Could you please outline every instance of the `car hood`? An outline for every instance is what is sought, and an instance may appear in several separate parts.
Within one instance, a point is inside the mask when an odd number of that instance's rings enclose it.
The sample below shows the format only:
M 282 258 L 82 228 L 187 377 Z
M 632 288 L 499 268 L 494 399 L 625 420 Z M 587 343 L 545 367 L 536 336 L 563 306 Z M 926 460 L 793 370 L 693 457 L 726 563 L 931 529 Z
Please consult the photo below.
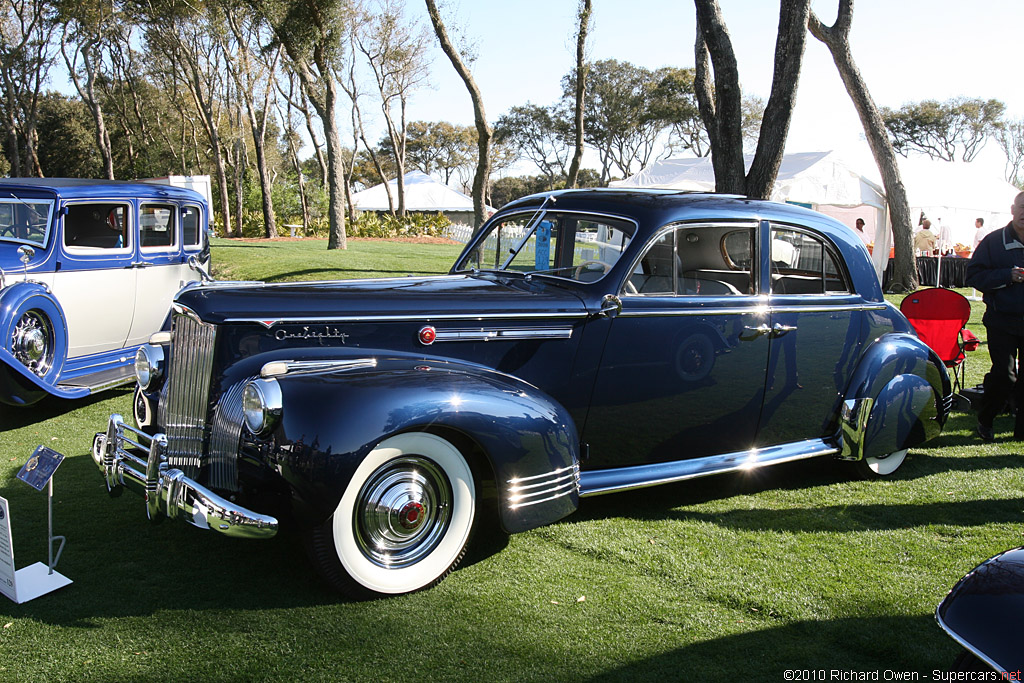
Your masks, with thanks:
M 220 324 L 232 322 L 259 322 L 269 327 L 276 323 L 314 321 L 400 320 L 414 318 L 425 322 L 456 319 L 527 318 L 539 315 L 577 317 L 587 312 L 582 300 L 569 290 L 543 281 L 478 274 L 304 283 L 263 284 L 259 283 L 217 283 L 187 288 L 176 296 L 177 303 L 193 310 L 205 321 Z

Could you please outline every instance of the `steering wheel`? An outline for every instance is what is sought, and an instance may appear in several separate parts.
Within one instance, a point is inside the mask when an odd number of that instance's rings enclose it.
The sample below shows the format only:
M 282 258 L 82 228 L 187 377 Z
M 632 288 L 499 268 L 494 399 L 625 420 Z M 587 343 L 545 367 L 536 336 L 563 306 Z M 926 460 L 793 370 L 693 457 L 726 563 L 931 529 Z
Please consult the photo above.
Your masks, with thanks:
M 14 225 L 10 225 L 5 227 L 0 228 L 0 236 L 8 236 L 18 238 L 18 234 L 17 233 L 18 227 Z
M 602 270 L 602 275 L 610 271 L 612 267 L 611 264 L 596 260 L 587 260 L 575 267 L 573 279 L 579 280 L 582 273 L 588 266 L 595 265 L 600 266 Z

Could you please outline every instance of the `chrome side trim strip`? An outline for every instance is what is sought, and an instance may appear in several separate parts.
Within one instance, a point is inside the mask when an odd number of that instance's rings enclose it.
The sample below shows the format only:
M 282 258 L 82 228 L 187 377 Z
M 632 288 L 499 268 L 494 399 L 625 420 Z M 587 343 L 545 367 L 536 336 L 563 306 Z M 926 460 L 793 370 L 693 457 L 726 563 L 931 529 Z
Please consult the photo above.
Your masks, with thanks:
M 536 320 L 559 319 L 580 319 L 588 317 L 588 313 L 582 310 L 569 312 L 530 312 L 510 313 L 506 312 L 490 313 L 464 313 L 442 314 L 433 313 L 390 315 L 336 316 L 314 317 L 294 317 L 273 319 L 247 318 L 226 318 L 225 323 L 256 323 L 269 328 L 277 324 L 330 323 L 395 322 L 467 321 L 492 320 Z
M 546 502 L 572 494 L 578 490 L 580 473 L 578 463 L 537 475 L 521 478 L 514 478 L 507 481 L 508 491 L 509 508 L 513 510 Z
M 509 340 L 558 339 L 571 339 L 573 330 L 571 326 L 563 327 L 539 328 L 484 328 L 437 330 L 434 343 L 443 342 L 474 341 Z
M 830 445 L 820 438 L 765 448 L 700 458 L 611 469 L 580 472 L 580 496 L 585 497 L 641 488 L 733 471 L 753 469 L 764 466 L 821 456 L 839 454 L 839 448 Z
M 269 362 L 261 368 L 260 375 L 263 379 L 291 374 L 301 374 L 321 372 L 334 372 L 375 368 L 378 362 L 376 358 L 364 358 L 366 359 L 342 360 L 307 360 L 303 361 L 287 360 Z
M 834 305 L 802 305 L 774 306 L 761 303 L 756 305 L 721 307 L 722 308 L 709 307 L 678 309 L 623 310 L 620 317 L 652 317 L 754 314 L 766 315 L 773 313 L 805 313 L 850 312 L 883 310 L 887 307 L 883 304 L 856 304 Z

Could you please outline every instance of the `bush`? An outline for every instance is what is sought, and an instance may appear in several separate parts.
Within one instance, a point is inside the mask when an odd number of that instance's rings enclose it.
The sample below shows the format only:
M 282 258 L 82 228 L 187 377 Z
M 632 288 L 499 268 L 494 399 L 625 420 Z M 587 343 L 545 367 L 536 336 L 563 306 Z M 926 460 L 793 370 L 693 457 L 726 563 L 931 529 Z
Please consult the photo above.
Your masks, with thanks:
M 410 213 L 403 219 L 387 213 L 365 212 L 359 215 L 354 223 L 347 226 L 347 235 L 355 237 L 384 238 L 428 236 L 435 237 L 443 237 L 451 224 L 450 220 L 439 212 L 435 214 Z

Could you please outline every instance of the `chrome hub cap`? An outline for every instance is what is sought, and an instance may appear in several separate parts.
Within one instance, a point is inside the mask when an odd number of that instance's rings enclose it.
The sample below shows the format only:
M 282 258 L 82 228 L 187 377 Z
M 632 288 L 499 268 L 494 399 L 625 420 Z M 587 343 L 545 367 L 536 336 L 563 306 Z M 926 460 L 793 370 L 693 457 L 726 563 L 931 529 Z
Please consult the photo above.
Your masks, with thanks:
M 420 456 L 406 456 L 385 463 L 370 476 L 359 492 L 355 507 L 354 532 L 360 550 L 369 560 L 382 567 L 399 568 L 412 565 L 430 553 L 444 537 L 450 522 L 452 495 L 450 484 L 440 469 L 432 461 Z
M 29 311 L 22 315 L 14 329 L 11 340 L 11 354 L 37 376 L 45 376 L 52 366 L 54 341 L 53 332 L 46 318 L 36 311 Z

